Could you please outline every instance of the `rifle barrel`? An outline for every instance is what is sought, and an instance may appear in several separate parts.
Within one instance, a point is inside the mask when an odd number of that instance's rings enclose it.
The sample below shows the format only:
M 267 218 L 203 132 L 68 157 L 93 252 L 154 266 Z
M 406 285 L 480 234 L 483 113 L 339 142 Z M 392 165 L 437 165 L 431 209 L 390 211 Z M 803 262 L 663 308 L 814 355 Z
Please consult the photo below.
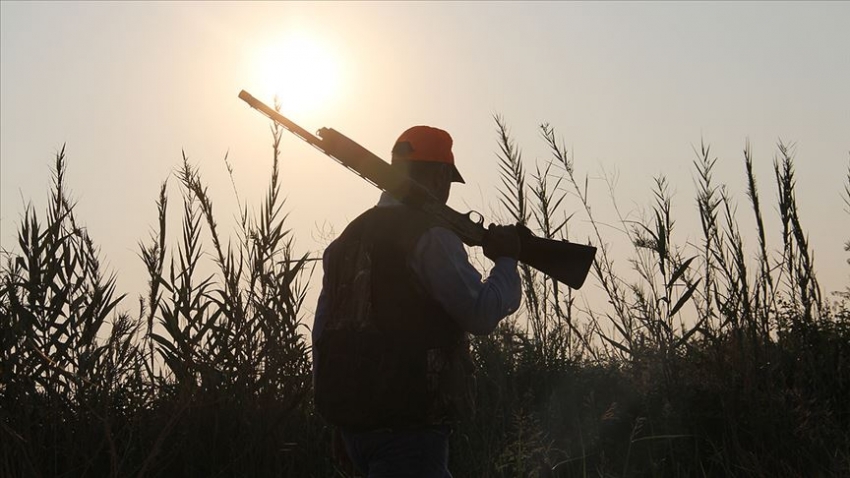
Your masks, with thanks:
M 239 98 L 246 102 L 252 107 L 279 124 L 286 129 L 300 138 L 323 152 L 325 152 L 321 145 L 322 141 L 318 137 L 287 118 L 254 97 L 249 93 L 242 89 L 239 94 Z
M 434 217 L 457 234 L 463 242 L 471 246 L 483 245 L 487 232 L 482 223 L 473 221 L 468 214 L 464 215 L 433 199 L 429 191 L 362 146 L 331 128 L 321 128 L 315 136 L 243 90 L 239 94 L 239 98 L 278 124 L 361 177 L 404 203 L 423 210 Z M 596 250 L 594 246 L 577 244 L 565 241 L 530 236 L 524 240 L 519 260 L 524 263 L 575 289 L 579 289 L 583 284 L 593 262 Z

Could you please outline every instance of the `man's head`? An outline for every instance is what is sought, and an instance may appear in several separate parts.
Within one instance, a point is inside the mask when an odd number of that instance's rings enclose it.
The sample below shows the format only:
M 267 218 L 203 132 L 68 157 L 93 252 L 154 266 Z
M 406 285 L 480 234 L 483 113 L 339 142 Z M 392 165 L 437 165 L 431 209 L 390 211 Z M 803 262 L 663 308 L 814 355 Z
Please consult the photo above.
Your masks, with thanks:
M 392 163 L 403 170 L 409 177 L 428 189 L 436 198 L 444 203 L 447 201 L 450 188 L 452 182 L 465 182 L 454 164 L 454 157 L 452 151 L 452 138 L 446 131 L 428 126 L 414 126 L 403 132 L 397 140 L 392 151 Z

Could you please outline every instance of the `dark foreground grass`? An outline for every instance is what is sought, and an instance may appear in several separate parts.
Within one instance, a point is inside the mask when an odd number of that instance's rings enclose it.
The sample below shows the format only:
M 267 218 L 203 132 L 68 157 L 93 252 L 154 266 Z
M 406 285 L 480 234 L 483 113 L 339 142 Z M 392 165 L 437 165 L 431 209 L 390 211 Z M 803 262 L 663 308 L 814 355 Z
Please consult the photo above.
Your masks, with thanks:
M 850 472 L 850 316 L 846 293 L 823 297 L 794 195 L 793 150 L 780 143 L 774 164 L 781 232 L 775 246 L 766 230 L 749 148 L 743 153 L 749 200 L 756 219 L 756 253 L 746 251 L 729 192 L 713 179 L 714 160 L 708 147 L 700 147 L 695 165 L 702 243 L 677 245 L 666 178 L 656 178 L 648 221 L 620 223 L 633 251 L 629 270 L 615 270 L 611 240 L 603 236 L 588 202 L 588 183 L 575 173 L 572 159 L 548 124 L 540 132 L 552 152 L 551 160 L 535 166 L 530 176 L 503 121 L 497 118 L 504 212 L 547 237 L 567 237 L 569 218 L 563 211 L 568 193 L 592 226 L 591 241 L 600 248 L 591 281 L 606 292 L 609 304 L 591 309 L 580 307 L 575 294 L 533 270 L 523 267 L 524 309 L 490 336 L 475 339 L 477 411 L 459 423 L 452 437 L 452 470 L 458 477 L 577 476 L 635 477 L 792 476 L 847 476 Z M 278 172 L 280 130 L 275 129 L 270 188 L 254 216 L 244 204 L 236 232 L 225 237 L 218 229 L 207 189 L 185 156 L 177 174 L 183 220 L 176 235 L 167 230 L 168 193 L 164 182 L 157 202 L 158 222 L 151 237 L 138 245 L 149 275 L 149 288 L 136 313 L 123 312 L 113 277 L 104 274 L 94 243 L 76 221 L 66 190 L 64 150 L 57 154 L 48 210 L 43 220 L 29 207 L 20 224 L 17 250 L 4 252 L 0 289 L 0 477 L 283 476 L 348 476 L 331 451 L 331 431 L 312 410 L 309 347 L 301 309 L 313 264 L 294 252 L 294 239 L 285 226 Z M 215 272 L 206 277 L 202 262 L 212 256 Z M 844 198 L 850 209 L 850 169 Z

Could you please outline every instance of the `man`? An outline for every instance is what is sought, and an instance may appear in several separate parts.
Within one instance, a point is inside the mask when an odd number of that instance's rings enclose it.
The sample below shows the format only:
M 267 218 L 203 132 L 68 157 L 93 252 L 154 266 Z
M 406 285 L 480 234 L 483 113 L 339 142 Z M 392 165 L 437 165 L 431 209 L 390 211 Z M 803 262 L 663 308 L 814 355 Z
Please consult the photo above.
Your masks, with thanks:
M 485 281 L 470 263 L 460 238 L 421 211 L 404 205 L 384 192 L 377 206 L 357 217 L 325 251 L 323 288 L 319 298 L 313 332 L 315 399 L 318 411 L 332 424 L 339 428 L 351 460 L 366 477 L 452 477 L 447 467 L 450 422 L 471 408 L 471 367 L 468 334 L 484 335 L 493 331 L 500 320 L 518 309 L 521 293 L 517 264 L 521 243 L 515 226 L 489 226 L 483 252 L 496 263 Z M 443 203 L 447 201 L 452 182 L 464 182 L 454 163 L 451 137 L 446 131 L 426 126 L 415 126 L 402 133 L 392 149 L 392 163 Z

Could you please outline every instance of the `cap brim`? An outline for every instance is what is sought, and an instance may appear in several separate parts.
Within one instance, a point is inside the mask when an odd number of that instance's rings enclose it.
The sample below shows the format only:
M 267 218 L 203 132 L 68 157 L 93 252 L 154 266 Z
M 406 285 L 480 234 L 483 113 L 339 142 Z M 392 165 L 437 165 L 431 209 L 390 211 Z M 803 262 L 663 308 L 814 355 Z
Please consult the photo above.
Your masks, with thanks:
M 453 182 L 457 182 L 465 184 L 465 182 L 455 165 L 452 165 L 453 173 L 452 183 Z

